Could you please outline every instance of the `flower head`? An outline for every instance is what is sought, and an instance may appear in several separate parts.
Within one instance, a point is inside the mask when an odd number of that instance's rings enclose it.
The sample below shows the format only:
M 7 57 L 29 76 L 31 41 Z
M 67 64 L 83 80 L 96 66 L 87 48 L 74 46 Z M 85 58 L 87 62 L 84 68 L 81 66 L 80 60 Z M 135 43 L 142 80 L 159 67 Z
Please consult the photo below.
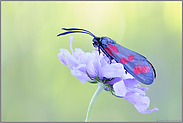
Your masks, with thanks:
M 70 48 L 72 55 L 68 50 L 60 48 L 60 53 L 58 54 L 59 60 L 60 60 L 62 64 L 66 65 L 70 68 L 71 72 L 71 74 L 78 78 L 81 82 L 82 83 L 88 82 L 92 83 L 96 83 L 96 81 L 103 84 L 106 91 L 110 91 L 114 96 L 121 97 L 127 100 L 133 104 L 139 112 L 145 114 L 153 112 L 158 110 L 155 106 L 155 108 L 151 110 L 147 110 L 150 104 L 150 100 L 146 95 L 145 91 L 148 89 L 147 87 L 143 88 L 139 85 L 139 81 L 137 80 L 127 72 L 125 72 L 123 65 L 120 63 L 115 63 L 117 62 L 113 60 L 112 59 L 111 64 L 109 59 L 105 54 L 101 53 L 99 54 L 98 50 L 96 48 L 92 53 L 86 52 L 86 53 L 79 48 L 76 48 L 73 52 L 72 45 L 73 38 L 74 37 L 70 36 Z

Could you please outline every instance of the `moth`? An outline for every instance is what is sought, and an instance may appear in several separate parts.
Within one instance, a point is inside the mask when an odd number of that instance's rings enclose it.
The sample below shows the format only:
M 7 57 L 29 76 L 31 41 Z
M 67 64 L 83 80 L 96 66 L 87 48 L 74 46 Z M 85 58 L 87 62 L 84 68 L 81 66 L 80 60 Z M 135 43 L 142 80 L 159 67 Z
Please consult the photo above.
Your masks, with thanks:
M 91 33 L 91 32 L 84 29 L 74 28 L 61 28 L 66 31 L 66 32 L 58 34 L 57 36 L 65 35 L 71 33 L 83 33 L 88 34 L 93 37 L 93 45 L 94 47 L 98 47 L 99 55 L 101 50 L 110 60 L 110 61 L 114 59 L 117 63 L 119 63 L 123 64 L 125 70 L 129 73 L 135 78 L 142 83 L 145 84 L 149 85 L 153 83 L 153 82 L 156 77 L 156 73 L 155 69 L 151 63 L 147 60 L 147 58 L 140 54 L 124 47 L 120 45 L 110 38 L 108 37 L 98 37 Z

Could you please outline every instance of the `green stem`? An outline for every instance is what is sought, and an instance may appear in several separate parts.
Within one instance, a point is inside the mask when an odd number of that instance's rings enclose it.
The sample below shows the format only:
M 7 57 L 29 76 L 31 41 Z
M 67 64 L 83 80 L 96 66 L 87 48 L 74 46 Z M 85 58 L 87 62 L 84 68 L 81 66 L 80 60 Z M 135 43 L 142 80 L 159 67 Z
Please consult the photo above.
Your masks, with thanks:
M 90 120 L 91 115 L 94 104 L 97 98 L 100 93 L 104 88 L 102 84 L 99 83 L 98 87 L 93 96 L 90 102 L 87 113 L 86 117 L 85 122 L 89 122 Z

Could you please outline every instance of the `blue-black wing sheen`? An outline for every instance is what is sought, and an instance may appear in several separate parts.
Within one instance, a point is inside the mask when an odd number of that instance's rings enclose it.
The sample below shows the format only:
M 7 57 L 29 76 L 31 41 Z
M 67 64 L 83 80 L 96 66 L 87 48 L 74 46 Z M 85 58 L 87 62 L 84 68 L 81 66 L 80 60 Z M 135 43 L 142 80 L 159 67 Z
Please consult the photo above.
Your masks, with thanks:
M 126 70 L 134 77 L 139 81 L 143 83 L 148 85 L 153 83 L 155 76 L 156 78 L 156 73 L 154 68 L 150 62 L 142 55 L 126 48 L 116 43 L 112 44 L 108 43 L 109 44 L 105 47 L 103 48 L 105 49 L 109 52 L 110 50 L 110 56 L 112 56 L 116 62 L 121 63 L 124 65 L 124 69 Z

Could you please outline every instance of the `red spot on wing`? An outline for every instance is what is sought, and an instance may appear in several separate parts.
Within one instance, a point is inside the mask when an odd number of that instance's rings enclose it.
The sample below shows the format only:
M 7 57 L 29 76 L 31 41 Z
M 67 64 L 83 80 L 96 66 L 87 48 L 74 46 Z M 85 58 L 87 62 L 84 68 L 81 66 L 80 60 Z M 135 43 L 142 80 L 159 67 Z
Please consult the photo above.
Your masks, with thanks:
M 149 67 L 145 66 L 142 66 L 141 69 L 142 72 L 145 73 L 149 72 L 150 68 L 149 70 Z
M 150 70 L 149 67 L 145 66 L 137 66 L 135 67 L 133 72 L 136 74 L 139 74 L 143 72 L 144 73 L 150 72 L 148 71 Z
M 128 58 L 128 60 L 125 58 L 121 58 L 120 61 L 123 65 L 124 64 L 128 62 L 128 61 L 132 62 L 134 58 L 134 55 L 130 55 Z
M 128 62 L 126 58 L 121 58 L 119 61 L 123 64 L 127 63 Z
M 113 53 L 112 52 L 108 47 L 104 47 L 104 48 L 110 55 L 114 57 Z
M 134 55 L 131 54 L 128 58 L 128 61 L 132 62 L 134 58 Z
M 119 53 L 118 48 L 116 46 L 109 44 L 108 45 L 112 50 L 113 52 L 118 53 Z

